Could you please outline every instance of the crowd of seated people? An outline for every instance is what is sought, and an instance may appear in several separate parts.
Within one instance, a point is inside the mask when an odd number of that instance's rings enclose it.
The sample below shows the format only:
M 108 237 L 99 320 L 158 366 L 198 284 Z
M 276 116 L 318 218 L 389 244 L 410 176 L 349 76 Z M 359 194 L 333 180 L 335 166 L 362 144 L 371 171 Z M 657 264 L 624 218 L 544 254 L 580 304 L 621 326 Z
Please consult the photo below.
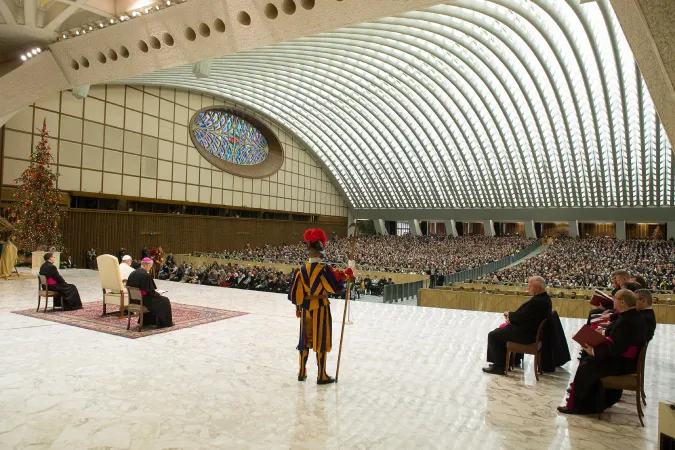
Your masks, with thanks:
M 552 287 L 580 288 L 608 287 L 611 283 L 611 277 L 614 267 L 624 267 L 633 274 L 640 274 L 644 279 L 646 288 L 652 290 L 672 290 L 675 286 L 675 242 L 663 240 L 628 240 L 622 241 L 611 238 L 589 237 L 583 239 L 566 237 L 559 237 L 545 251 L 516 265 L 488 275 L 481 281 L 497 284 L 524 283 L 530 276 L 541 275 Z
M 483 265 L 517 252 L 530 244 L 531 240 L 518 236 L 503 237 L 467 236 L 455 238 L 444 236 L 406 236 L 359 236 L 355 255 L 356 267 L 361 270 L 402 273 L 414 273 L 423 274 L 433 270 L 437 273 L 448 274 Z M 252 248 L 248 245 L 243 251 L 227 251 L 197 255 L 226 259 L 274 263 L 299 264 L 306 260 L 306 244 L 301 242 L 293 245 L 271 246 Z M 346 238 L 333 240 L 328 248 L 325 260 L 341 267 L 348 261 L 352 242 Z
M 379 296 L 383 296 L 385 286 L 395 284 L 391 278 L 385 279 L 383 276 L 380 280 L 376 274 L 373 278 L 370 278 L 370 275 L 366 274 L 363 278 L 362 287 L 363 285 L 363 292 L 367 294 Z
M 198 267 L 184 262 L 178 264 L 171 258 L 167 258 L 166 262 L 158 272 L 158 279 L 193 284 L 198 284 L 212 286 L 228 287 L 280 293 L 288 293 L 293 273 L 286 274 L 273 268 L 261 266 L 246 266 L 227 264 L 219 264 L 215 262 L 209 265 L 204 264 Z

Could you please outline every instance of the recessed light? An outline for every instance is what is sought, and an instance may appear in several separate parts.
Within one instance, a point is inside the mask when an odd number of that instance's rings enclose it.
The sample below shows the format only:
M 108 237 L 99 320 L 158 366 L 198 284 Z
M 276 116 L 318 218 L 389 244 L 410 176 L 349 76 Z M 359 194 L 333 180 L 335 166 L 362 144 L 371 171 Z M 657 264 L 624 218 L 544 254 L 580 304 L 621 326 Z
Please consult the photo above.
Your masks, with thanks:
M 80 30 L 76 31 L 76 35 L 80 36 L 78 35 L 80 35 L 80 31 L 78 31 Z
M 101 22 L 99 25 L 100 28 L 103 28 L 104 26 L 103 22 L 102 24 Z
M 67 37 L 66 34 L 63 34 L 62 37 L 64 39 L 68 38 Z
M 40 53 L 41 53 L 41 48 L 37 48 L 37 52 Z
M 33 49 L 32 52 L 33 55 L 37 55 L 37 53 L 38 53 L 36 49 Z
M 93 29 L 93 27 L 91 26 L 89 26 L 89 31 L 92 31 Z
M 26 61 L 27 59 L 28 58 L 24 55 L 21 55 L 21 57 L 22 61 Z

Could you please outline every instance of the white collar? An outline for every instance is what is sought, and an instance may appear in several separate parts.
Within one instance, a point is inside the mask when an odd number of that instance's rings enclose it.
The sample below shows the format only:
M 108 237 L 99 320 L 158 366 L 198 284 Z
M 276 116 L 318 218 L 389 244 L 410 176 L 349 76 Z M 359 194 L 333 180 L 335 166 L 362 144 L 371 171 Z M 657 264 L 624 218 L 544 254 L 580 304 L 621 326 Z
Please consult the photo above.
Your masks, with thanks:
M 321 258 L 309 258 L 309 263 L 319 263 L 321 262 Z

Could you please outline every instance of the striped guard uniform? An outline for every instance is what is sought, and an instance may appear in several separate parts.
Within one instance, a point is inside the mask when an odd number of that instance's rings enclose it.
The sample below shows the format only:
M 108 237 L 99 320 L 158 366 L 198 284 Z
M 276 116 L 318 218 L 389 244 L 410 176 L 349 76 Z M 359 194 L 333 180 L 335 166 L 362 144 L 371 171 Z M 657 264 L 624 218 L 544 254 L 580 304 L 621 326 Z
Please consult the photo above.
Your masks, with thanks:
M 299 352 L 299 377 L 307 377 L 306 364 L 311 347 L 317 355 L 318 380 L 324 380 L 328 378 L 325 370 L 326 366 L 326 353 L 331 352 L 332 338 L 332 319 L 328 294 L 342 291 L 343 283 L 338 280 L 333 268 L 311 259 L 310 262 L 302 266 L 296 273 L 293 284 L 288 296 L 289 300 L 300 308 L 300 323 L 299 342 L 297 348 Z

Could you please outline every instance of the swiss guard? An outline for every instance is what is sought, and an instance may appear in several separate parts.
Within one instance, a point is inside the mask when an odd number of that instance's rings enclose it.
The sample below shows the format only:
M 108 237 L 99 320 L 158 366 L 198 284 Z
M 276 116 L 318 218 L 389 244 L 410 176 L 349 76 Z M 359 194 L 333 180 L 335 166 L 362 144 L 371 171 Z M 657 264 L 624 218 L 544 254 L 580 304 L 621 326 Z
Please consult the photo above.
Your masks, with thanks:
M 325 232 L 321 229 L 308 229 L 304 235 L 304 241 L 308 244 L 309 256 L 309 262 L 297 270 L 288 298 L 296 307 L 296 316 L 300 318 L 299 342 L 297 348 L 299 352 L 299 364 L 298 381 L 305 381 L 307 377 L 306 365 L 311 348 L 316 354 L 318 372 L 317 381 L 319 385 L 334 383 L 336 379 L 326 374 L 326 354 L 331 351 L 332 337 L 332 321 L 330 305 L 328 295 L 341 292 L 346 281 L 353 279 L 353 272 L 350 267 L 345 271 L 336 270 L 320 261 L 325 257 L 327 238 Z

